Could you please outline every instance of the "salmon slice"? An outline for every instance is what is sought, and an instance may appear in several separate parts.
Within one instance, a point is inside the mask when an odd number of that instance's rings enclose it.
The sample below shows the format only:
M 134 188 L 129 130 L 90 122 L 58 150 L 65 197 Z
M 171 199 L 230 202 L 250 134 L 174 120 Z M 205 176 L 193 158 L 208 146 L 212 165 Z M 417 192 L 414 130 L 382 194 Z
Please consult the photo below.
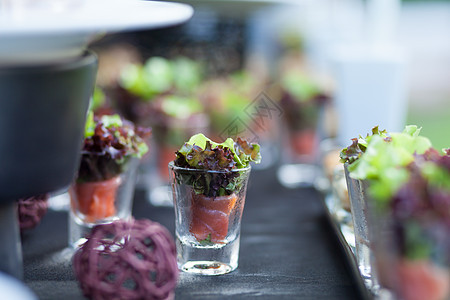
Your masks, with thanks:
M 119 176 L 107 180 L 96 182 L 75 183 L 71 188 L 69 192 L 70 192 L 72 206 L 77 211 L 81 212 L 85 217 L 85 222 L 95 222 L 102 219 L 116 215 L 115 200 L 117 190 L 121 182 L 121 180 Z
M 421 300 L 425 299 L 430 300 L 442 300 L 449 299 L 450 293 L 450 273 L 448 270 L 435 266 L 430 262 L 425 260 L 413 261 L 404 260 L 398 264 L 398 274 L 400 286 L 400 291 L 404 300 Z
M 192 208 L 191 206 L 192 218 L 190 224 L 190 232 L 195 236 L 198 241 L 201 241 L 210 238 L 211 242 L 216 243 L 221 242 L 226 238 L 228 231 L 229 219 L 229 215 L 236 203 L 237 197 L 235 194 L 215 197 L 209 197 L 202 195 L 197 195 L 193 192 L 192 199 Z
M 317 139 L 315 130 L 309 129 L 305 129 L 300 131 L 291 134 L 291 142 L 292 148 L 297 155 L 308 155 L 313 154 L 315 150 L 316 140 Z

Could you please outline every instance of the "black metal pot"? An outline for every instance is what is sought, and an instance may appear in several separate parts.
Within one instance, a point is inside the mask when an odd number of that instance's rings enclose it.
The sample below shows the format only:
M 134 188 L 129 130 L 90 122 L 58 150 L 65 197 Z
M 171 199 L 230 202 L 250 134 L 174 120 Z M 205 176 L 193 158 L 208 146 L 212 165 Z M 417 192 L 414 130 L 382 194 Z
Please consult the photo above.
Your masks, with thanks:
M 0 67 L 0 204 L 22 197 L 30 196 L 60 189 L 70 184 L 79 162 L 79 153 L 83 137 L 85 120 L 91 94 L 93 90 L 97 68 L 97 58 L 92 52 L 86 52 L 83 56 L 73 60 L 43 66 L 21 67 Z

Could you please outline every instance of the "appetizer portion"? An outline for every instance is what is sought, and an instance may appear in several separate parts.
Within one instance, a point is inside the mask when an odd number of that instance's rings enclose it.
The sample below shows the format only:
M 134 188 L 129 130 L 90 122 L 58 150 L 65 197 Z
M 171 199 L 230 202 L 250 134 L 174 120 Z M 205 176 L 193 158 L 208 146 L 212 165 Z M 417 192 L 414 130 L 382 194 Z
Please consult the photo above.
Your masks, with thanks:
M 188 196 L 190 203 L 186 204 L 190 207 L 189 231 L 199 243 L 206 244 L 224 243 L 229 231 L 230 216 L 234 214 L 241 215 L 245 198 L 244 187 L 249 170 L 249 162 L 260 163 L 261 157 L 258 144 L 250 144 L 246 141 L 238 138 L 236 142 L 229 138 L 223 143 L 215 143 L 202 134 L 195 135 L 176 152 L 177 157 L 173 163 L 177 171 L 175 175 L 177 181 L 189 187 Z
M 281 96 L 280 105 L 283 110 L 283 114 L 288 136 L 288 140 L 294 161 L 299 159 L 307 162 L 314 159 L 318 144 L 317 130 L 320 112 L 326 104 L 330 102 L 331 98 L 317 82 L 309 76 L 297 71 L 288 71 L 282 74 L 280 82 L 281 92 Z
M 135 127 L 132 123 L 121 119 L 118 115 L 105 115 L 98 119 L 90 112 L 86 125 L 85 136 L 77 179 L 72 185 L 69 190 L 71 201 L 72 212 L 84 222 L 92 223 L 115 216 L 117 212 L 116 197 L 120 186 L 124 180 L 121 176 L 128 170 L 134 158 L 140 159 L 148 151 L 148 147 L 143 139 L 150 134 L 150 130 Z
M 364 138 L 354 139 L 352 144 L 341 152 L 341 161 L 345 163 L 351 177 L 366 186 L 361 199 L 362 207 L 352 206 L 353 219 L 358 221 L 358 216 L 368 214 L 368 222 L 364 227 L 369 233 L 370 243 L 375 259 L 370 265 L 375 266 L 379 284 L 393 291 L 399 299 L 410 300 L 423 299 L 444 300 L 450 297 L 450 163 L 449 149 L 442 154 L 433 148 L 429 139 L 420 135 L 420 128 L 410 124 L 402 133 L 387 133 L 375 127 L 371 135 Z

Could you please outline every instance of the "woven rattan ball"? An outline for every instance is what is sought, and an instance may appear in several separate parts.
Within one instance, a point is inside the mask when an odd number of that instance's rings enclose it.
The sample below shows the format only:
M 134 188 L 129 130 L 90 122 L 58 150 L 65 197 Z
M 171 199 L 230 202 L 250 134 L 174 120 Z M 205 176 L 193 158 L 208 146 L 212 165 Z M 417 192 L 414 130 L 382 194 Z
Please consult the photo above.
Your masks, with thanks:
M 47 194 L 26 198 L 20 199 L 18 201 L 18 213 L 20 228 L 21 231 L 31 229 L 37 226 L 40 222 L 42 218 L 46 213 L 48 208 L 48 201 L 49 195 Z
M 173 239 L 167 229 L 158 223 L 147 220 L 133 220 L 127 221 L 120 220 L 112 223 L 94 227 L 86 242 L 78 249 L 73 258 L 74 271 L 84 295 L 90 299 L 172 299 L 178 278 L 178 272 L 175 247 Z

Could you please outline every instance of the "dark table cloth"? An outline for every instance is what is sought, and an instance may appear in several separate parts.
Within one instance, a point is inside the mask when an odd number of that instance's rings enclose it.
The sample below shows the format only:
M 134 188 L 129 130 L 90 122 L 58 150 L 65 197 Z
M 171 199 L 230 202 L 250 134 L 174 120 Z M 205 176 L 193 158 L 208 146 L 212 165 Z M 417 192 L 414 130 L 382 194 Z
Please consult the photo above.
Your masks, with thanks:
M 252 170 L 242 222 L 239 267 L 232 273 L 220 276 L 198 276 L 181 273 L 176 292 L 176 299 L 361 299 L 357 281 L 354 277 L 340 244 L 329 222 L 320 194 L 313 189 L 285 189 L 276 181 L 274 169 L 260 171 Z M 22 239 L 23 245 L 25 282 L 37 295 L 40 299 L 84 299 L 73 274 L 71 263 L 72 250 L 67 247 L 67 212 L 49 211 L 37 228 L 26 233 Z M 173 208 L 155 207 L 151 206 L 142 191 L 136 191 L 133 212 L 136 219 L 147 218 L 159 222 L 174 233 L 174 219 Z

